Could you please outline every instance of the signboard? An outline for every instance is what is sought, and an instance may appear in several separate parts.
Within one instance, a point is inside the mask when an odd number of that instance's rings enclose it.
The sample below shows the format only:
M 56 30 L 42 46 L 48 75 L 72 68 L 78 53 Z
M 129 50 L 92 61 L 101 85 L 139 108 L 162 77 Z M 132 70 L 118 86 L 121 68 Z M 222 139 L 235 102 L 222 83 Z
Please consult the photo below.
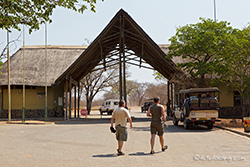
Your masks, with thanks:
M 85 109 L 82 109 L 81 111 L 81 115 L 86 116 L 88 113 L 89 112 Z

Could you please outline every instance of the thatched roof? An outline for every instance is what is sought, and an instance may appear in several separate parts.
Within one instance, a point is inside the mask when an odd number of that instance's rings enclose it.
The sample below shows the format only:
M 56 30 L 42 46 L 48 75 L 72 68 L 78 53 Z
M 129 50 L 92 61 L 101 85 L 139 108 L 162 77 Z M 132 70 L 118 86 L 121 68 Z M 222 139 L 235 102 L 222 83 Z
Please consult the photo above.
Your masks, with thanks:
M 174 63 L 169 59 L 165 59 L 166 55 L 159 47 L 145 32 L 132 18 L 128 13 L 121 9 L 113 18 L 104 29 L 85 51 L 79 57 L 56 81 L 56 85 L 57 84 L 65 80 L 66 77 L 71 76 L 75 81 L 79 81 L 81 79 L 97 66 L 102 60 L 105 67 L 105 58 L 110 55 L 111 51 L 118 50 L 116 46 L 121 46 L 122 49 L 121 41 L 125 42 L 124 44 L 127 50 L 132 50 L 135 54 L 137 56 L 144 60 L 148 64 L 150 65 L 168 79 L 171 79 L 174 75 L 176 71 L 176 67 Z
M 88 46 L 52 46 L 48 45 L 47 48 L 47 85 L 52 86 L 57 78 L 72 64 L 87 47 Z M 45 46 L 25 46 L 25 85 L 34 86 L 45 86 Z M 23 85 L 23 48 L 20 48 L 10 59 L 10 85 Z M 8 85 L 7 70 L 7 61 L 3 64 L 3 68 L 0 71 L 3 75 L 0 75 L 0 85 Z
M 180 69 L 178 69 L 175 74 L 170 80 L 170 82 L 172 82 L 176 83 L 180 85 L 185 85 L 185 87 L 197 87 L 196 81 L 194 81 L 194 80 L 190 78 L 190 76 L 187 72 Z M 177 65 L 178 63 L 182 63 L 187 61 L 187 59 L 183 59 L 180 55 L 179 57 L 173 57 L 171 60 Z M 167 48 L 171 45 L 170 44 L 166 44 L 164 45 L 158 45 L 167 56 L 169 49 Z

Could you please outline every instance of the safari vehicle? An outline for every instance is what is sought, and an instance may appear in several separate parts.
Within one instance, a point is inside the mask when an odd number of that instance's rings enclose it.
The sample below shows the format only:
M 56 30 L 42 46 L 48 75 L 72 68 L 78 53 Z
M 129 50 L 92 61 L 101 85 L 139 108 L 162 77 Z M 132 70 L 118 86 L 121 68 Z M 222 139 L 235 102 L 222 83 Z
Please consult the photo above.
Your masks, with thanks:
M 106 112 L 108 115 L 111 115 L 114 110 L 119 107 L 119 100 L 115 99 L 110 99 L 105 101 L 104 102 L 102 106 L 101 106 L 99 110 L 101 115 Z
M 151 107 L 149 106 L 153 104 L 153 102 L 151 101 L 147 101 L 149 102 L 145 102 L 143 106 L 142 105 L 141 110 L 142 114 L 144 111 L 147 112 L 149 107 Z
M 179 91 L 177 95 L 178 95 L 178 104 L 175 108 L 173 112 L 173 124 L 177 126 L 179 121 L 184 123 L 184 128 L 187 129 L 193 125 L 204 125 L 208 127 L 208 129 L 212 129 L 215 122 L 218 118 L 219 102 L 219 89 L 215 87 L 216 88 L 194 88 L 182 90 Z M 185 105 L 184 102 L 184 98 L 189 96 L 190 97 L 185 99 Z

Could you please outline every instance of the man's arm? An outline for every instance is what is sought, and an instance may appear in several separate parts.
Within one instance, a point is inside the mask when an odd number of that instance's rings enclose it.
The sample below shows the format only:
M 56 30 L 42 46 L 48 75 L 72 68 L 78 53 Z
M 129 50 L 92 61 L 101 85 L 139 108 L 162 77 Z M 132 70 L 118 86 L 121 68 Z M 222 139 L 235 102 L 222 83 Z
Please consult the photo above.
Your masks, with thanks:
M 111 127 L 113 127 L 113 123 L 114 119 L 112 116 L 111 121 Z
M 130 124 L 130 129 L 134 128 L 133 127 L 132 122 L 132 120 L 129 116 L 128 120 Z
M 147 112 L 147 117 L 151 117 L 150 106 Z
M 164 111 L 164 107 L 162 105 L 161 108 L 161 114 L 163 118 L 164 123 L 166 123 L 166 115 Z

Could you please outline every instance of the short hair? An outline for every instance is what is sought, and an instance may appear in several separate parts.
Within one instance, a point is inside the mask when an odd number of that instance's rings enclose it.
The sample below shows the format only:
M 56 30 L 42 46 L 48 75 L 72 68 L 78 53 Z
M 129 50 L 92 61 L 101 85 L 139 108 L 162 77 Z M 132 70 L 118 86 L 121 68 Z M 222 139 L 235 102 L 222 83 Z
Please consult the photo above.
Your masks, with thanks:
M 157 96 L 158 97 L 154 97 L 153 101 L 156 103 L 161 99 Z
M 119 107 L 120 107 L 124 106 L 122 105 L 126 103 L 125 102 L 124 100 L 120 100 L 119 103 Z

